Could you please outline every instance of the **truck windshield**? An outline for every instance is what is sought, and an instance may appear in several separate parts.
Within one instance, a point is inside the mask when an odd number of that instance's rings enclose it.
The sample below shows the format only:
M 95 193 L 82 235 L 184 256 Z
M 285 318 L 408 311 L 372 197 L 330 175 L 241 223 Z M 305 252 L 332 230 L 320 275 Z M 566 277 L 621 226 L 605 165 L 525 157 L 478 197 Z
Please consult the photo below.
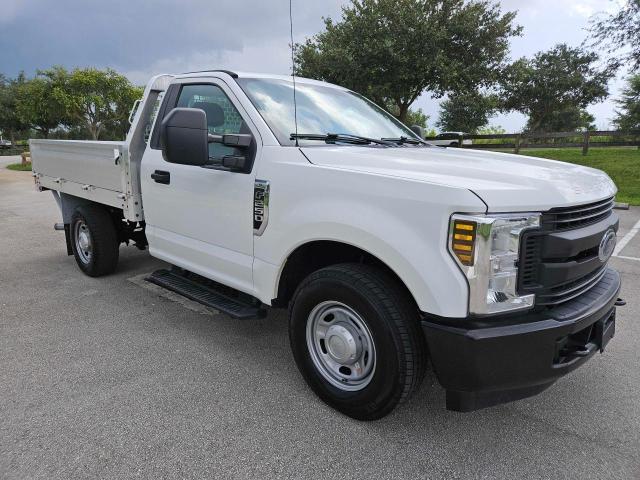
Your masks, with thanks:
M 296 82 L 297 119 L 298 123 L 299 143 L 309 145 L 325 141 L 321 139 L 300 138 L 304 136 L 323 136 L 330 134 L 359 136 L 374 139 L 403 138 L 417 139 L 414 133 L 391 115 L 360 95 L 351 91 L 329 86 L 300 82 Z M 237 81 L 276 136 L 281 145 L 296 145 L 291 136 L 296 130 L 294 120 L 293 82 L 288 80 L 253 78 L 239 78 Z

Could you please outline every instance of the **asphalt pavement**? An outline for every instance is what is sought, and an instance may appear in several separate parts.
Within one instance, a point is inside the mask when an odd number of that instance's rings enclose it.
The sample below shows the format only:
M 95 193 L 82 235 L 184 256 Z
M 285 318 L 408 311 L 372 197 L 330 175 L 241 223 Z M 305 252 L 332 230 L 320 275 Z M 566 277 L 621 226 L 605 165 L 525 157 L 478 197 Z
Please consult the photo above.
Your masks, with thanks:
M 617 333 L 605 351 L 537 397 L 464 415 L 444 410 L 444 392 L 430 371 L 417 395 L 386 418 L 376 422 L 360 423 L 331 410 L 313 395 L 297 371 L 288 345 L 286 312 L 273 310 L 266 319 L 241 321 L 167 297 L 140 281 L 141 276 L 165 265 L 135 248 L 122 248 L 119 268 L 114 275 L 97 279 L 84 276 L 66 253 L 63 233 L 52 230 L 60 218 L 52 194 L 35 192 L 30 172 L 12 172 L 3 167 L 15 158 L 0 157 L 0 479 L 135 478 L 371 478 L 640 479 L 640 232 L 640 207 L 618 212 L 621 217 L 620 240 L 628 239 L 611 264 L 622 272 L 627 306 L 618 310 Z

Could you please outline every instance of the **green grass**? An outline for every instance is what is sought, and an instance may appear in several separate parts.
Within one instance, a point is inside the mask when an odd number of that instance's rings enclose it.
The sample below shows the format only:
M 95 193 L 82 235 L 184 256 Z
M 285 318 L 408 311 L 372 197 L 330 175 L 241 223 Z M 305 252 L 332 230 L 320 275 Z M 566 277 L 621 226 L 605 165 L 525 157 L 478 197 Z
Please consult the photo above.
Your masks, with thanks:
M 582 148 L 530 149 L 522 149 L 519 154 L 563 161 L 595 168 L 605 171 L 616 184 L 619 190 L 616 199 L 620 202 L 625 202 L 635 205 L 640 205 L 640 151 L 635 147 L 614 147 L 590 148 L 587 156 L 582 156 Z
M 20 163 L 15 163 L 17 164 L 9 164 L 7 167 L 8 169 L 18 171 L 30 171 L 32 170 L 31 166 L 31 162 L 24 165 Z

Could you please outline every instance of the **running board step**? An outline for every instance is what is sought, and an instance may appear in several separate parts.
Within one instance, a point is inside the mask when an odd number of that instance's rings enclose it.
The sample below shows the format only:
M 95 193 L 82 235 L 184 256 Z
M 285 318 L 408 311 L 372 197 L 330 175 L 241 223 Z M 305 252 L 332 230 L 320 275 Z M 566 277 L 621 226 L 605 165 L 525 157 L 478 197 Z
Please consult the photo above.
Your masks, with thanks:
M 181 272 L 162 269 L 154 272 L 144 279 L 192 300 L 220 311 L 238 319 L 262 318 L 266 316 L 266 311 L 258 300 L 245 294 L 237 292 L 229 287 L 225 287 L 186 271 Z

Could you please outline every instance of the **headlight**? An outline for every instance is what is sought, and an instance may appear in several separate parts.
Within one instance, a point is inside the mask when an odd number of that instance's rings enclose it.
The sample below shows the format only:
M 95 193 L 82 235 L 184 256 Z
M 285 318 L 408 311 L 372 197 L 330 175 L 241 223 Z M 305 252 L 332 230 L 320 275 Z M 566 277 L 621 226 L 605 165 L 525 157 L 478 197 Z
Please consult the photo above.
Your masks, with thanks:
M 536 213 L 524 213 L 520 214 L 486 215 L 452 215 L 449 238 L 449 249 L 467 278 L 470 288 L 469 313 L 485 315 L 500 313 L 528 308 L 534 305 L 534 295 L 518 296 L 517 291 L 517 278 L 520 241 L 522 232 L 526 229 L 538 227 L 540 223 L 540 215 Z

